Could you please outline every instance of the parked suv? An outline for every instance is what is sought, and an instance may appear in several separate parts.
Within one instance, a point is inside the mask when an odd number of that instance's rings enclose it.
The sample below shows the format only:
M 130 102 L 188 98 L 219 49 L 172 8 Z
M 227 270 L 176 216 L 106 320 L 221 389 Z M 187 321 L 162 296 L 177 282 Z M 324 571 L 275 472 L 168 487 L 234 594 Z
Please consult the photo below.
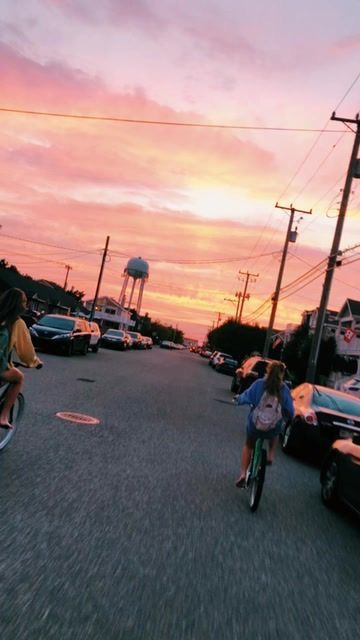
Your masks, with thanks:
M 140 333 L 138 332 L 131 331 L 127 331 L 127 333 L 130 337 L 132 341 L 131 346 L 131 347 L 135 349 L 139 349 L 142 348 L 142 337 Z
M 90 327 L 91 335 L 90 346 L 91 352 L 92 350 L 95 354 L 98 350 L 100 345 L 101 336 L 101 333 L 99 325 L 95 322 L 94 323 L 93 321 L 88 323 Z
M 71 317 L 66 315 L 54 314 L 46 314 L 29 328 L 34 346 L 40 349 L 48 349 L 62 352 L 69 356 L 76 352 L 86 356 L 90 344 L 91 334 L 89 323 L 85 319 L 77 317 Z
M 235 371 L 230 388 L 231 391 L 237 393 L 241 393 L 247 389 L 254 381 L 265 376 L 268 364 L 274 361 L 268 358 L 264 358 L 260 356 L 252 356 L 243 361 L 239 368 Z M 285 376 L 285 381 L 290 388 L 291 384 L 287 370 L 286 369 Z

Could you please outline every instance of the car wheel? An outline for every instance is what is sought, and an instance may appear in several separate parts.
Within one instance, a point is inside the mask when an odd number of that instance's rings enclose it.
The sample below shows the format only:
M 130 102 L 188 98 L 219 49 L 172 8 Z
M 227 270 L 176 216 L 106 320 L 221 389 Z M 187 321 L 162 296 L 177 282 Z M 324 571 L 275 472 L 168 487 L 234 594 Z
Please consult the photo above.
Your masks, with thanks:
M 300 442 L 299 427 L 295 425 L 297 423 L 293 421 L 286 424 L 283 434 L 281 443 L 282 449 L 285 453 L 290 454 L 295 454 L 299 452 L 300 448 Z
M 99 346 L 97 345 L 95 345 L 91 347 L 91 349 L 93 353 L 97 353 L 99 349 Z
M 335 456 L 330 456 L 324 464 L 322 471 L 321 478 L 321 498 L 323 503 L 328 507 L 334 508 L 337 504 L 338 500 L 337 490 L 338 486 L 338 464 Z
M 70 357 L 73 355 L 74 351 L 74 347 L 73 342 L 70 342 L 66 349 L 66 354 L 69 358 Z
M 84 356 L 86 356 L 88 352 L 89 344 L 88 342 L 84 342 L 80 351 L 80 354 Z

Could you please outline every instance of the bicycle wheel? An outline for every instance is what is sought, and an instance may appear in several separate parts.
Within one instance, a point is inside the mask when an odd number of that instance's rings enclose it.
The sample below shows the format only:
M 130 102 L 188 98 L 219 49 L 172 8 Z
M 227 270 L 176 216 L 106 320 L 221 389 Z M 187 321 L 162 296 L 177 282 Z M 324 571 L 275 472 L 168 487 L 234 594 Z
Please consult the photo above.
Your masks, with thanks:
M 266 454 L 266 450 L 262 448 L 259 457 L 258 461 L 249 482 L 249 505 L 252 512 L 256 511 L 258 507 L 262 493 L 265 476 L 267 455 Z
M 0 451 L 3 451 L 13 438 L 17 429 L 19 423 L 22 417 L 24 409 L 24 397 L 20 394 L 19 394 L 10 412 L 10 418 L 9 420 L 13 427 L 12 429 L 4 429 L 0 427 Z M 0 390 L 0 408 L 2 405 L 9 385 L 5 385 L 3 389 Z

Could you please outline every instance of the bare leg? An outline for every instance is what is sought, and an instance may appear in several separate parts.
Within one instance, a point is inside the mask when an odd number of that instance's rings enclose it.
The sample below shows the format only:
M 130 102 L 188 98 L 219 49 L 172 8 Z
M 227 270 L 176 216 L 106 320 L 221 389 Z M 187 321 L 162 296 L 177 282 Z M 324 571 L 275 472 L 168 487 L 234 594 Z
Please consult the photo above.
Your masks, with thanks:
M 10 411 L 22 387 L 24 377 L 22 373 L 18 369 L 14 368 L 1 373 L 1 379 L 5 381 L 11 383 L 6 395 L 4 401 L 0 414 L 0 425 L 10 428 L 9 417 Z
M 270 440 L 269 444 L 268 457 L 268 461 L 272 463 L 274 460 L 275 452 L 279 438 L 278 436 L 277 436 Z
M 242 451 L 241 457 L 240 472 L 240 476 L 236 484 L 238 485 L 240 482 L 246 478 L 246 473 L 250 463 L 253 447 L 253 443 L 251 439 L 247 437 L 245 444 Z

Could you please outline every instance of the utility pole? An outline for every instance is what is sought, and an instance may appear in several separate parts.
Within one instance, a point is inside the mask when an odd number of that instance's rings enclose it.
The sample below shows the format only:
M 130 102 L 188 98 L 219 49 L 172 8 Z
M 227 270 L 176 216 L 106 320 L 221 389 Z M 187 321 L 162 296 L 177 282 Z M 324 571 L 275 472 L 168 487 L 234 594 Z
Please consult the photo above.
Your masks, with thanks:
M 291 240 L 292 227 L 294 216 L 296 212 L 300 213 L 311 214 L 313 210 L 307 211 L 299 210 L 290 205 L 290 207 L 281 206 L 276 203 L 275 207 L 288 211 L 290 211 L 290 216 L 281 261 L 275 291 L 272 297 L 272 308 L 263 351 L 263 356 L 268 358 L 276 312 L 278 303 L 282 280 L 288 249 L 288 245 Z
M 339 249 L 344 221 L 350 194 L 352 181 L 353 177 L 360 177 L 358 153 L 360 141 L 360 121 L 358 113 L 354 119 L 336 117 L 335 111 L 330 119 L 342 122 L 346 125 L 354 123 L 357 127 L 354 142 L 344 187 L 331 250 L 328 260 L 316 325 L 311 347 L 306 378 L 310 383 L 315 381 L 318 356 L 325 317 L 334 271 L 339 254 Z
M 256 278 L 251 282 L 255 282 L 255 281 L 258 276 L 259 278 L 259 274 L 252 274 L 247 271 L 246 273 L 241 271 L 239 271 L 239 275 L 243 275 L 247 277 L 245 277 L 245 282 L 244 291 L 242 295 L 242 300 L 240 310 L 238 314 L 237 315 L 237 320 L 240 324 L 241 322 L 242 314 L 245 300 L 250 298 L 250 294 L 247 294 L 247 289 L 250 276 L 251 277 Z
M 218 316 L 216 324 L 216 327 L 217 329 L 219 325 L 221 320 L 221 312 L 218 312 Z
M 107 255 L 110 236 L 107 236 L 101 264 L 96 290 L 94 298 L 91 309 L 90 314 L 89 320 L 92 321 L 93 319 L 99 293 L 101 283 L 103 274 L 104 267 Z
M 241 296 L 242 298 L 242 292 L 240 291 L 236 292 L 235 293 L 235 298 L 237 298 L 237 303 L 235 317 L 235 322 L 239 321 L 238 320 L 239 311 Z
M 66 273 L 64 285 L 63 287 L 65 291 L 67 291 L 66 290 L 68 279 L 69 270 L 73 269 L 72 268 L 70 265 L 65 265 Z

